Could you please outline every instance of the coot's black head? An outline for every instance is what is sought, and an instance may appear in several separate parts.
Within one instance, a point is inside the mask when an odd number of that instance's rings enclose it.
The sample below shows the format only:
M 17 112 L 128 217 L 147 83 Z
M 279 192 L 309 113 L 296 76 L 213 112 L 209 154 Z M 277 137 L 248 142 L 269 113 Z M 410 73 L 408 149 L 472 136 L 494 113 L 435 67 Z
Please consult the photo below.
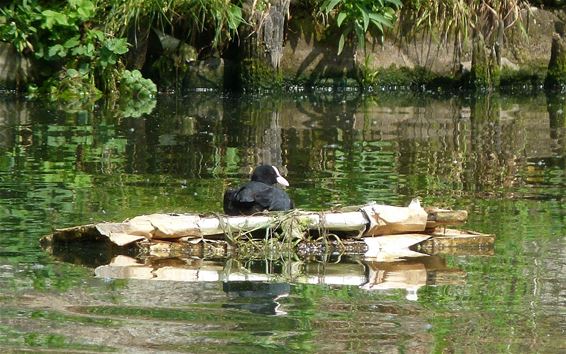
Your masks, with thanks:
M 269 165 L 260 165 L 254 169 L 250 180 L 264 183 L 269 185 L 273 185 L 277 183 L 285 186 L 289 186 L 288 182 L 285 178 L 281 176 L 278 170 L 275 166 Z

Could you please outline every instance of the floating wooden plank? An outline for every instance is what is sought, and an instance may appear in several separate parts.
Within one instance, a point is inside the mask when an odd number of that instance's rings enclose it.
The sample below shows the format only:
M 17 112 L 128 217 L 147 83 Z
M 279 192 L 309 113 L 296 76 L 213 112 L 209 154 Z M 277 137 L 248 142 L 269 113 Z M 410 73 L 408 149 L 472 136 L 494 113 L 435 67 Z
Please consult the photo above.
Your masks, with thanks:
M 115 244 L 119 246 L 124 246 L 132 243 L 138 241 L 145 239 L 145 237 L 141 236 L 132 235 L 124 233 L 120 233 L 118 232 L 116 233 L 111 233 L 109 236 L 109 240 Z
M 418 250 L 432 255 L 437 254 L 469 254 L 471 253 L 481 255 L 479 254 L 491 255 L 493 252 L 493 248 L 495 241 L 495 235 L 487 234 L 471 231 L 439 228 L 434 232 L 430 234 L 431 237 L 419 244 Z
M 428 216 L 426 212 L 421 206 L 418 199 L 414 199 L 408 207 L 399 207 L 386 205 L 370 204 L 360 209 L 369 220 L 369 224 L 366 229 L 364 236 L 371 236 L 388 235 L 415 232 L 421 232 L 425 230 Z
M 426 228 L 427 230 L 434 229 L 438 227 L 454 226 L 463 224 L 467 221 L 468 217 L 468 212 L 465 210 L 453 210 L 437 208 L 430 207 L 425 209 L 427 213 L 427 223 Z

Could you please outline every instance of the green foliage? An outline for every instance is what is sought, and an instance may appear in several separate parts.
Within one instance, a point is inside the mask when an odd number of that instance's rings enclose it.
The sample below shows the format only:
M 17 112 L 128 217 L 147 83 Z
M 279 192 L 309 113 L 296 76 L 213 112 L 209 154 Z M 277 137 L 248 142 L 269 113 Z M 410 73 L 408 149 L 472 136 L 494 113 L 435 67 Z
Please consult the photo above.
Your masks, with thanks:
M 204 32 L 212 33 L 212 39 L 209 45 L 213 48 L 219 48 L 224 45 L 237 34 L 237 29 L 243 21 L 241 7 L 227 0 L 108 0 L 109 13 L 105 15 L 106 28 L 108 32 L 123 35 L 132 29 L 139 32 L 151 26 L 163 30 L 167 29 L 173 33 L 176 27 L 181 27 L 188 37 L 195 39 Z
M 358 48 L 365 50 L 365 42 L 367 33 L 373 28 L 382 36 L 385 29 L 392 27 L 396 17 L 395 13 L 397 9 L 401 8 L 402 4 L 400 0 L 383 0 L 379 1 L 367 0 L 325 0 L 321 5 L 320 10 L 327 16 L 331 16 L 335 17 L 337 26 L 341 29 L 341 33 L 338 45 L 338 54 L 342 53 L 347 38 L 353 33 L 357 40 L 357 44 Z
M 49 94 L 52 98 L 69 100 L 90 95 L 97 96 L 101 91 L 107 93 L 124 91 L 118 88 L 118 81 L 122 79 L 122 58 L 128 51 L 128 41 L 121 36 L 132 33 L 142 33 L 147 36 L 151 27 L 165 29 L 171 33 L 178 27 L 194 40 L 204 33 L 211 38 L 208 49 L 218 49 L 232 39 L 242 21 L 242 8 L 228 0 L 179 0 L 175 1 L 161 0 L 128 1 L 109 0 L 103 3 L 92 0 L 77 0 L 59 1 L 54 3 L 20 0 L 5 8 L 0 10 L 0 40 L 13 43 L 19 52 L 33 56 L 42 63 L 41 68 L 43 76 L 48 78 L 37 92 Z M 148 95 L 143 94 L 139 97 L 135 93 L 137 98 L 147 99 Z M 125 73 L 126 81 L 132 73 Z
M 137 70 L 129 71 L 131 70 L 124 70 L 121 77 L 120 86 L 120 90 L 121 94 L 128 97 L 137 98 L 151 98 L 155 97 L 157 90 L 156 86 L 151 80 L 143 78 L 142 74 Z
M 13 4 L 5 8 L 0 8 L 0 41 L 11 42 L 20 53 L 27 51 L 34 51 L 33 42 L 38 30 L 36 23 L 40 20 L 40 15 L 38 7 L 34 1 L 27 1 L 20 4 Z
M 33 54 L 38 61 L 43 62 L 42 69 L 47 77 L 42 86 L 35 94 L 41 93 L 47 94 L 51 100 L 71 101 L 98 98 L 101 92 L 114 92 L 122 70 L 121 57 L 128 52 L 128 44 L 126 38 L 118 38 L 106 33 L 95 25 L 98 8 L 93 0 L 69 0 L 63 3 L 50 4 L 45 9 L 39 1 L 25 1 L 0 10 L 4 20 L 0 28 L 0 40 L 12 42 L 20 53 Z M 151 95 L 141 94 L 146 98 Z M 144 87 L 152 88 L 146 83 Z
M 428 91 L 441 92 L 445 89 L 456 89 L 461 85 L 460 81 L 445 76 L 439 75 L 423 67 L 418 67 L 411 69 L 404 67 L 398 68 L 394 66 L 377 70 L 371 70 L 366 62 L 360 66 L 358 75 L 359 84 L 363 90 L 368 90 L 383 89 L 389 91 Z
M 32 23 L 28 23 L 23 25 L 31 25 L 36 24 L 38 30 L 33 38 L 35 45 L 35 55 L 37 58 L 52 62 L 63 61 L 67 58 L 74 55 L 75 49 L 83 44 L 81 38 L 82 31 L 86 29 L 83 25 L 85 21 L 91 19 L 94 14 L 95 6 L 93 2 L 89 0 L 69 0 L 65 7 L 59 8 L 53 4 L 51 9 L 44 9 L 38 4 L 35 5 L 34 10 L 37 14 L 34 18 Z M 92 39 L 88 35 L 86 39 Z M 19 12 L 15 15 L 20 16 Z
M 89 70 L 87 66 L 82 66 L 77 69 L 73 68 L 61 69 L 57 74 L 46 81 L 42 89 L 42 92 L 47 93 L 49 98 L 53 100 L 73 101 L 78 100 L 89 100 L 89 98 L 98 98 L 101 92 L 96 87 L 89 73 Z
M 358 75 L 361 87 L 364 89 L 373 86 L 376 82 L 376 78 L 378 74 L 378 70 L 372 70 L 370 66 L 370 56 L 366 55 L 364 58 L 364 62 L 359 66 L 358 71 Z
M 139 117 L 144 114 L 148 114 L 152 112 L 156 105 L 155 94 L 156 96 L 157 90 L 156 86 L 151 80 L 143 78 L 141 73 L 137 70 L 130 71 L 125 69 L 122 73 L 120 81 L 120 107 L 123 117 Z
M 126 39 L 122 38 L 105 38 L 101 44 L 100 55 L 100 59 L 99 63 L 102 68 L 106 68 L 110 65 L 116 64 L 120 55 L 124 54 L 128 51 L 128 47 Z

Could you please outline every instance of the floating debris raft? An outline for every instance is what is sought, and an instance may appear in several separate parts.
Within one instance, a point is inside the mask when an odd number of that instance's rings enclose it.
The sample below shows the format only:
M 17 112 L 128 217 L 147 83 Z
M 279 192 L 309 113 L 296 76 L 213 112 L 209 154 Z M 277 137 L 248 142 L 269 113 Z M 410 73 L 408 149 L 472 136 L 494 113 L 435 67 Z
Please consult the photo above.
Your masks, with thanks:
M 406 252 L 409 248 L 419 244 L 419 251 L 437 253 L 462 246 L 488 248 L 493 246 L 495 236 L 475 232 L 447 229 L 448 226 L 462 225 L 468 218 L 465 209 L 456 211 L 434 208 L 423 209 L 416 198 L 408 207 L 401 207 L 371 203 L 360 206 L 343 208 L 339 210 L 317 212 L 297 210 L 281 213 L 262 213 L 249 216 L 203 215 L 195 214 L 155 214 L 138 216 L 120 223 L 99 223 L 59 229 L 42 239 L 42 244 L 49 247 L 55 244 L 75 242 L 104 242 L 114 247 L 135 247 L 144 252 L 166 256 L 174 254 L 188 254 L 214 252 L 219 256 L 245 246 L 249 242 L 260 240 L 265 244 L 274 245 L 270 240 L 276 240 L 296 250 L 301 249 L 306 253 L 311 248 L 313 252 L 332 250 L 343 253 L 364 253 L 366 257 L 378 258 L 387 253 L 393 255 Z

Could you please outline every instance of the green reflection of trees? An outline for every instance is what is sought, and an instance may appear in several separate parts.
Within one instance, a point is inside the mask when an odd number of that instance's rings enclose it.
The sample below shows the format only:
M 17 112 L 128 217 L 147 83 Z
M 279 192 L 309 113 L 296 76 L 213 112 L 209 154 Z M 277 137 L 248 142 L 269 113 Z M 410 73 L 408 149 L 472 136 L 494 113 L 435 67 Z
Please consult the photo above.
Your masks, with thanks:
M 13 326 L 8 326 L 0 325 L 0 345 L 7 347 L 20 347 L 33 348 L 37 350 L 45 349 L 60 350 L 72 350 L 97 351 L 105 352 L 112 351 L 110 347 L 89 344 L 77 343 L 62 335 L 45 334 L 37 332 L 26 331 L 22 329 L 18 329 Z
M 66 337 L 62 335 L 46 334 L 35 332 L 28 332 L 23 336 L 26 347 L 39 348 L 59 349 L 74 350 L 89 350 L 107 352 L 112 351 L 112 348 L 104 346 L 78 343 L 71 341 Z
M 203 328 L 212 327 L 222 323 L 222 328 L 237 328 L 237 331 L 215 330 L 207 330 L 205 334 L 196 332 L 196 335 L 205 335 L 210 339 L 221 340 L 234 345 L 248 346 L 258 349 L 286 350 L 287 346 L 291 346 L 296 350 L 304 347 L 305 333 L 296 330 L 303 328 L 302 319 L 285 316 L 258 316 L 246 311 L 228 310 L 214 306 L 189 305 L 185 308 L 160 308 L 109 306 L 95 306 L 82 309 L 86 314 L 114 318 L 122 318 L 148 320 L 175 321 L 194 323 Z M 260 341 L 252 333 L 269 332 L 269 336 Z M 203 348 L 211 349 L 210 344 Z M 191 346 L 191 350 L 195 350 L 195 346 Z M 212 343 L 212 348 L 216 345 Z
M 450 257 L 448 262 L 456 265 L 467 273 L 467 286 L 447 286 L 422 288 L 419 292 L 419 303 L 431 311 L 428 315 L 435 341 L 435 352 L 456 351 L 466 348 L 471 351 L 492 352 L 510 351 L 515 352 L 532 351 L 528 343 L 539 343 L 537 348 L 553 348 L 557 345 L 552 338 L 548 338 L 548 326 L 551 321 L 546 312 L 547 306 L 558 301 L 559 285 L 549 284 L 543 279 L 557 279 L 561 271 L 552 261 L 544 262 L 563 236 L 564 223 L 563 214 L 556 202 L 550 201 L 543 204 L 528 200 L 509 200 L 479 199 L 472 202 L 473 210 L 469 226 L 474 229 L 494 233 L 496 237 L 496 254 L 492 257 Z
M 37 246 L 37 239 L 52 228 L 106 220 L 117 220 L 154 211 L 218 212 L 225 182 L 238 183 L 247 178 L 247 169 L 267 158 L 286 167 L 292 188 L 288 189 L 301 208 L 324 209 L 336 204 L 356 204 L 372 200 L 400 204 L 419 194 L 425 203 L 464 208 L 470 212 L 469 228 L 498 235 L 494 257 L 449 257 L 448 262 L 468 273 L 466 286 L 427 287 L 420 289 L 418 306 L 406 303 L 404 291 L 369 293 L 356 287 L 297 286 L 293 290 L 289 318 L 263 319 L 247 314 L 197 309 L 103 309 L 102 316 L 214 322 L 220 314 L 227 324 L 247 323 L 237 342 L 252 343 L 249 333 L 269 328 L 278 333 L 298 331 L 288 345 L 299 350 L 322 341 L 318 336 L 331 335 L 337 325 L 345 325 L 342 339 L 357 350 L 366 343 L 363 338 L 346 338 L 356 331 L 364 336 L 387 331 L 399 323 L 397 310 L 420 326 L 432 325 L 428 331 L 421 328 L 419 335 L 434 337 L 434 350 L 469 348 L 498 352 L 508 347 L 481 341 L 484 332 L 492 333 L 518 353 L 522 349 L 518 336 L 542 338 L 546 332 L 541 320 L 541 298 L 556 298 L 556 286 L 542 289 L 533 281 L 552 270 L 552 265 L 540 263 L 564 233 L 564 101 L 555 97 L 520 97 L 492 96 L 465 98 L 365 96 L 348 93 L 333 95 L 321 94 L 286 97 L 255 97 L 225 98 L 204 94 L 186 98 L 162 97 L 154 113 L 143 119 L 117 119 L 109 110 L 62 112 L 20 102 L 7 109 L 1 104 L 0 135 L 0 192 L 0 222 L 5 230 L 0 242 L 1 264 L 10 265 L 11 278 L 1 278 L 5 290 L 0 301 L 27 289 L 67 291 L 91 276 L 91 270 L 69 264 L 56 264 Z M 399 329 L 390 338 L 408 349 L 407 329 Z M 267 338 L 259 348 L 282 349 Z M 207 337 L 227 338 L 227 332 L 206 333 Z M 383 313 L 394 320 L 378 322 Z M 377 310 L 374 317 L 363 317 L 363 313 Z M 66 317 L 52 321 L 74 322 Z M 17 332 L 8 338 L 23 338 Z M 119 281 L 107 286 L 124 286 Z
M 527 102 L 520 98 L 492 96 L 485 96 L 468 99 L 454 99 L 447 105 L 446 101 L 432 102 L 422 107 L 422 113 L 417 114 L 413 120 L 408 120 L 402 127 L 401 140 L 405 135 L 410 138 L 400 142 L 399 171 L 409 179 L 402 194 L 425 194 L 432 202 L 445 200 L 446 204 L 457 203 L 459 199 L 475 193 L 496 196 L 504 195 L 522 188 L 528 181 L 521 177 L 528 172 L 528 157 L 534 155 L 553 154 L 547 149 L 552 140 L 545 122 L 548 118 L 544 109 L 544 96 L 531 97 Z
M 388 348 L 394 351 L 413 351 L 417 349 L 428 351 L 429 343 L 425 324 L 420 318 L 420 311 L 409 301 L 405 300 L 405 291 L 400 289 L 385 291 L 368 291 L 355 286 L 347 286 L 337 287 L 321 285 L 312 285 L 298 284 L 293 287 L 293 299 L 290 316 L 302 318 L 307 330 L 312 333 L 312 338 L 308 340 L 315 345 L 318 350 L 351 351 L 355 352 Z
M 553 149 L 558 156 L 563 156 L 559 167 L 561 167 L 563 171 L 566 171 L 566 158 L 564 157 L 566 152 L 566 102 L 563 95 L 555 93 L 547 96 L 547 108 L 549 116 L 549 120 L 551 136 L 555 142 Z
M 440 99 L 429 96 L 395 98 L 390 95 L 363 96 L 346 92 L 339 94 L 301 94 L 291 98 L 249 96 L 237 98 L 227 97 L 219 104 L 216 95 L 205 94 L 179 99 L 171 96 L 161 98 L 155 114 L 143 119 L 117 119 L 108 110 L 47 113 L 28 104 L 28 116 L 2 126 L 2 133 L 9 138 L 0 151 L 1 171 L 11 171 L 8 182 L 1 184 L 19 204 L 2 214 L 22 220 L 46 217 L 59 225 L 85 221 L 84 214 L 94 219 L 121 219 L 138 212 L 175 210 L 218 211 L 224 186 L 218 179 L 225 178 L 225 183 L 238 183 L 247 178 L 248 169 L 261 162 L 270 162 L 287 168 L 293 188 L 289 191 L 302 207 L 324 209 L 337 204 L 356 204 L 371 200 L 401 205 L 414 196 L 424 197 L 425 201 L 452 206 L 474 193 L 497 195 L 526 190 L 542 170 L 547 180 L 560 181 L 559 171 L 529 163 L 534 151 L 543 151 L 548 142 L 552 144 L 548 154 L 559 153 L 564 147 L 559 119 L 550 118 L 551 137 L 545 136 L 547 130 L 542 123 L 557 105 L 549 102 L 547 113 L 543 97 L 534 97 L 526 101 L 514 98 L 494 96 Z M 562 161 L 554 159 L 549 161 L 559 169 Z M 534 130 L 540 139 L 531 138 Z M 539 124 L 533 117 L 544 119 Z
M 496 352 L 502 349 L 514 351 L 525 351 L 523 338 L 532 338 L 532 342 L 538 342 L 549 349 L 557 345 L 546 340 L 548 321 L 544 308 L 549 305 L 542 302 L 555 298 L 559 290 L 552 284 L 547 284 L 542 278 L 557 279 L 559 275 L 551 261 L 547 262 L 541 261 L 548 257 L 552 260 L 553 248 L 560 243 L 564 227 L 564 209 L 560 202 L 563 197 L 563 189 L 552 183 L 545 184 L 528 177 L 531 173 L 527 169 L 526 184 L 519 187 L 521 194 L 539 199 L 540 201 L 524 199 L 513 200 L 485 199 L 470 201 L 471 219 L 469 225 L 473 229 L 486 231 L 496 234 L 496 257 L 466 260 L 464 270 L 468 271 L 468 283 L 472 285 L 465 289 L 447 289 L 442 293 L 428 289 L 430 304 L 438 303 L 449 304 L 453 307 L 462 304 L 457 314 L 447 314 L 435 317 L 447 326 L 448 336 L 444 336 L 444 342 L 453 349 L 464 346 Z M 493 333 L 500 343 L 482 341 L 485 332 Z M 466 339 L 459 338 L 461 332 L 470 333 L 470 337 Z M 476 323 L 480 323 L 480 327 L 471 328 L 465 323 Z

